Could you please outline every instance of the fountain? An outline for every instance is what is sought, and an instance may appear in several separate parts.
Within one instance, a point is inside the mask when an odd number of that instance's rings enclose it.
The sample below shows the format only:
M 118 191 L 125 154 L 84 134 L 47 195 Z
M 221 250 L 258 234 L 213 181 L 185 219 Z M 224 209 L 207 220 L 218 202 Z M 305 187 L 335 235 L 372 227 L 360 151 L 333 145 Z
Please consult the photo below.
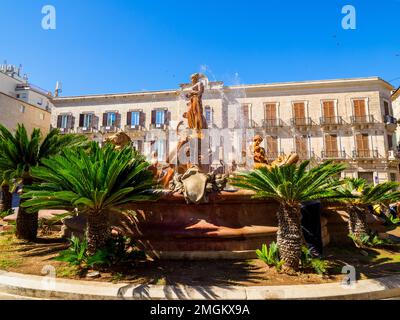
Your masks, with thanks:
M 255 249 L 275 238 L 277 227 L 276 212 L 278 208 L 276 202 L 252 199 L 253 193 L 245 190 L 234 190 L 226 188 L 228 177 L 225 168 L 210 170 L 209 155 L 203 151 L 210 149 L 209 141 L 205 135 L 207 124 L 203 114 L 202 96 L 204 92 L 203 75 L 196 72 L 191 78 L 192 82 L 189 92 L 184 96 L 188 99 L 187 110 L 182 116 L 186 121 L 189 132 L 181 136 L 173 153 L 177 155 L 176 163 L 170 163 L 165 170 L 159 170 L 157 160 L 152 161 L 151 169 L 156 175 L 156 179 L 166 189 L 158 202 L 143 202 L 126 207 L 137 212 L 138 223 L 135 227 L 122 223 L 124 231 L 140 243 L 146 251 L 162 258 L 216 258 L 239 259 L 253 257 Z M 256 168 L 260 166 L 259 152 L 264 152 L 259 145 L 263 138 L 257 136 L 254 140 L 253 152 Z M 267 166 L 294 162 L 298 160 L 294 154 L 270 164 L 264 159 L 261 164 Z M 177 132 L 184 125 L 185 121 L 181 121 L 176 128 Z M 183 161 L 179 155 L 183 155 L 188 161 Z

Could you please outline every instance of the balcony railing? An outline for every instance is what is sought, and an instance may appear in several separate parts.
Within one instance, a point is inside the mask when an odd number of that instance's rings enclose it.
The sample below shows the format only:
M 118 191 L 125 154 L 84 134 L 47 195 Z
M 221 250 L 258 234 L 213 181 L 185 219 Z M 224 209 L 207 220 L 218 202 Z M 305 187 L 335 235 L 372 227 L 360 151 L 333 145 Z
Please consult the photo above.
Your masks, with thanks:
M 308 126 L 312 125 L 312 121 L 310 117 L 306 117 L 304 118 L 292 118 L 291 121 L 291 125 L 298 126 Z
M 100 130 L 103 132 L 111 133 L 113 132 L 117 132 L 119 128 L 120 127 L 114 126 L 102 126 Z
M 300 160 L 307 160 L 313 157 L 313 152 L 310 152 L 306 150 L 300 150 L 298 151 L 292 151 L 292 154 L 295 153 L 298 155 Z
M 167 129 L 167 125 L 165 124 L 156 123 L 152 123 L 151 125 L 150 123 L 150 129 L 159 129 L 163 130 Z
M 385 115 L 385 123 L 388 124 L 397 124 L 397 119 L 394 117 L 390 115 Z
M 324 159 L 344 159 L 346 158 L 346 154 L 344 150 L 340 151 L 341 150 L 325 150 L 321 152 L 321 158 Z
M 378 150 L 353 150 L 353 158 L 357 158 L 368 159 L 378 158 L 379 156 Z
M 57 128 L 59 129 L 61 134 L 65 134 L 72 133 L 73 131 L 73 129 L 71 128 Z
M 331 117 L 320 117 L 320 124 L 323 125 L 339 125 L 343 124 L 343 118 L 340 116 L 335 116 Z
M 78 127 L 77 130 L 77 132 L 81 134 L 88 133 L 92 133 L 94 130 L 94 128 L 92 127 Z
M 277 119 L 264 119 L 262 123 L 263 127 L 266 128 L 270 128 L 279 127 L 283 126 L 283 121 L 281 119 L 275 118 Z
M 247 128 L 247 129 L 251 128 L 255 128 L 256 127 L 256 123 L 252 120 L 246 120 L 240 121 L 242 120 L 236 120 L 234 123 L 234 128 L 238 129 L 243 128 Z
M 126 125 L 125 128 L 126 131 L 137 131 L 142 130 L 145 128 L 141 125 Z
M 370 124 L 375 123 L 375 120 L 373 115 L 366 115 L 362 116 L 351 116 L 351 123 L 354 124 Z

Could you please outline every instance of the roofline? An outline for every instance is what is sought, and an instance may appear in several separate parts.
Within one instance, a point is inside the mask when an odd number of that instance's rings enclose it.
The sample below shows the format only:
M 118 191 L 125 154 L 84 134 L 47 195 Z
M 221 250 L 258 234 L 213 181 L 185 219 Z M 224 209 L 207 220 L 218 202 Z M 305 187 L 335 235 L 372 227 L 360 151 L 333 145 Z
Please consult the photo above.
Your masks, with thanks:
M 288 87 L 286 88 L 327 86 L 334 85 L 357 84 L 362 84 L 370 82 L 381 82 L 388 89 L 392 91 L 395 88 L 388 82 L 379 77 L 375 76 L 373 77 L 351 78 L 320 80 L 300 81 L 253 84 L 223 86 L 223 90 L 236 89 L 250 89 L 248 90 L 257 89 L 274 89 Z M 151 95 L 175 95 L 182 90 L 182 84 L 180 89 L 174 89 L 151 91 L 145 91 L 121 93 L 105 94 L 93 94 L 76 96 L 56 97 L 52 98 L 53 102 L 58 102 L 80 100 L 106 99 L 113 98 L 143 97 Z M 215 83 L 224 84 L 221 82 L 212 82 Z
M 49 111 L 45 109 L 43 109 L 37 106 L 32 104 L 19 99 L 10 95 L 0 91 L 0 95 L 1 94 L 14 100 L 18 101 L 19 103 L 27 105 L 40 110 L 48 113 L 51 114 L 51 111 Z
M 395 100 L 400 96 L 400 85 L 393 93 L 391 97 L 393 102 Z

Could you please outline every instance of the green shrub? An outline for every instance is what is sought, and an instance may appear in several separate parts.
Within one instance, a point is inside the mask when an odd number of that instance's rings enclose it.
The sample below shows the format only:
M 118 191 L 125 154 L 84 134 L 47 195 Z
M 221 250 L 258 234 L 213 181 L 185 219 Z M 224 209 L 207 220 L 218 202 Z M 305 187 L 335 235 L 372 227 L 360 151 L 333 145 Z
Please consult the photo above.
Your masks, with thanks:
M 311 269 L 316 273 L 320 275 L 326 274 L 327 272 L 328 266 L 328 262 L 325 260 L 318 258 L 314 258 L 311 253 L 310 249 L 304 246 L 302 248 L 301 260 L 300 258 L 302 268 L 305 269 Z
M 7 217 L 8 215 L 12 215 L 14 212 L 14 210 L 12 209 L 4 211 L 2 211 L 0 213 L 0 219 Z
M 109 264 L 108 254 L 105 250 L 101 250 L 97 251 L 94 255 L 90 256 L 87 254 L 88 244 L 86 239 L 82 240 L 76 237 L 72 237 L 70 241 L 70 247 L 64 251 L 60 252 L 58 256 L 53 260 L 66 262 L 72 265 L 82 268 L 92 267 L 96 265 L 100 265 Z
M 274 242 L 272 242 L 269 247 L 265 244 L 262 245 L 262 249 L 261 250 L 257 249 L 256 252 L 258 258 L 268 265 L 270 267 L 274 267 L 279 271 L 281 270 L 282 266 L 285 262 L 279 258 L 279 250 L 277 244 Z
M 392 243 L 393 242 L 388 239 L 381 239 L 377 233 L 373 233 L 369 234 L 365 234 L 360 237 L 360 239 L 358 239 L 351 234 L 348 235 L 355 243 L 361 246 L 368 247 L 374 247 Z

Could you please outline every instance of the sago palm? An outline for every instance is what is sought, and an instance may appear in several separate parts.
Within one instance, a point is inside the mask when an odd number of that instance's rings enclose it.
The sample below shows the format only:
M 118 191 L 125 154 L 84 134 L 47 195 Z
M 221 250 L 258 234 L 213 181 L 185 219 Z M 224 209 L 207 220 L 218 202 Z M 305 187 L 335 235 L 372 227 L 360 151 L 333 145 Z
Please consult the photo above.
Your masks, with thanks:
M 335 182 L 333 178 L 346 168 L 344 165 L 327 162 L 307 170 L 310 161 L 306 161 L 298 165 L 287 165 L 270 169 L 264 168 L 257 169 L 250 172 L 240 173 L 233 179 L 233 185 L 238 187 L 255 191 L 257 198 L 268 198 L 276 200 L 280 204 L 280 208 L 277 213 L 278 219 L 278 225 L 277 242 L 280 254 L 280 258 L 284 260 L 284 269 L 298 269 L 303 238 L 301 229 L 300 210 L 302 202 L 326 199 L 336 197 L 333 189 L 338 182 Z
M 361 240 L 362 237 L 370 234 L 369 227 L 367 223 L 366 214 L 368 211 L 368 206 L 375 205 L 387 205 L 390 203 L 395 202 L 400 200 L 400 193 L 397 191 L 393 191 L 400 185 L 395 182 L 387 182 L 375 185 L 368 184 L 366 180 L 358 178 L 346 178 L 343 182 L 336 190 L 341 199 L 340 201 L 348 205 L 348 210 L 349 218 L 348 223 L 349 233 L 357 240 Z
M 40 164 L 42 160 L 60 152 L 62 148 L 67 147 L 80 146 L 87 140 L 84 137 L 70 134 L 66 135 L 61 135 L 58 129 L 51 130 L 44 138 L 39 129 L 34 129 L 30 136 L 23 125 L 18 125 L 15 133 L 10 132 L 6 127 L 0 124 L 0 175 L 4 181 L 13 181 L 14 185 L 22 185 L 22 193 L 25 186 L 29 186 L 33 183 L 33 179 L 31 175 L 31 170 Z M 18 238 L 26 240 L 33 240 L 37 237 L 38 217 L 37 213 L 27 214 L 20 205 L 17 218 L 16 234 Z
M 86 215 L 88 220 L 87 229 L 88 251 L 92 254 L 105 246 L 111 235 L 111 230 L 109 222 L 109 217 L 111 213 L 121 210 L 121 206 L 127 203 L 155 199 L 154 194 L 151 190 L 153 185 L 153 175 L 148 169 L 149 165 L 139 153 L 129 147 L 116 151 L 112 145 L 106 144 L 102 149 L 97 143 L 92 142 L 88 153 L 83 150 L 64 150 L 62 154 L 44 160 L 42 166 L 32 169 L 33 177 L 44 182 L 32 186 L 31 190 L 23 197 L 27 199 L 23 206 L 35 211 L 42 209 L 63 209 L 71 211 L 76 209 L 81 213 Z
M 8 179 L 1 179 L 0 177 L 1 192 L 0 190 L 1 194 L 2 197 L 0 201 L 0 212 L 6 211 L 10 211 L 12 208 L 12 194 L 10 191 L 10 185 L 9 181 L 6 180 Z

